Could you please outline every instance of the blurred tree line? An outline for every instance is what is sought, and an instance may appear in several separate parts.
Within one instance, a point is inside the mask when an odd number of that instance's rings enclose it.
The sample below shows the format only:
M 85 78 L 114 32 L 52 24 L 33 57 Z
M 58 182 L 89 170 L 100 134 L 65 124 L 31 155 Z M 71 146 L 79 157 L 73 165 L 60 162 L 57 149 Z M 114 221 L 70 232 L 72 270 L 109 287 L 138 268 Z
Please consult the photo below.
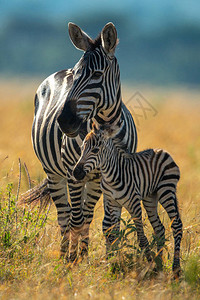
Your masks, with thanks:
M 150 32 L 145 32 L 141 31 L 137 23 L 127 21 L 127 18 L 120 15 L 106 16 L 105 14 L 96 16 L 78 17 L 74 20 L 68 20 L 76 23 L 91 36 L 95 38 L 102 28 L 108 21 L 112 21 L 116 26 L 120 41 L 116 53 L 120 66 L 122 80 L 164 85 L 171 84 L 198 85 L 200 82 L 200 26 L 187 24 L 179 26 L 171 26 Z M 66 20 L 53 22 L 49 19 L 28 17 L 24 16 L 18 17 L 13 17 L 0 28 L 0 76 L 35 75 L 46 76 L 61 69 L 72 68 L 82 54 L 82 53 L 74 48 L 69 39 Z

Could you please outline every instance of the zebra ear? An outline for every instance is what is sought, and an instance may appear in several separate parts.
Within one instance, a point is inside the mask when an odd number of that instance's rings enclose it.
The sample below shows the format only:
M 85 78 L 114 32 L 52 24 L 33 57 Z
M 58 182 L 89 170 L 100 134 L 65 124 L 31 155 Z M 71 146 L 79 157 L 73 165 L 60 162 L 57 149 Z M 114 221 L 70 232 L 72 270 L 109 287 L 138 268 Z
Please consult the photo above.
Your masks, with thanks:
M 112 55 L 114 55 L 114 52 L 117 45 L 118 44 L 117 33 L 116 29 L 113 23 L 109 22 L 111 23 L 107 23 L 102 30 L 101 35 L 102 45 L 107 54 Z
M 110 128 L 106 129 L 108 138 L 114 138 L 119 132 L 122 128 L 124 124 L 124 121 L 122 120 L 120 120 L 118 124 L 112 125 Z
M 98 129 L 94 121 L 92 124 L 92 130 L 93 130 L 95 134 L 97 134 L 99 130 Z
M 92 42 L 91 38 L 83 31 L 82 31 L 80 27 L 75 24 L 71 23 L 68 23 L 68 27 L 70 38 L 75 47 L 79 49 L 80 50 L 87 51 L 90 46 Z

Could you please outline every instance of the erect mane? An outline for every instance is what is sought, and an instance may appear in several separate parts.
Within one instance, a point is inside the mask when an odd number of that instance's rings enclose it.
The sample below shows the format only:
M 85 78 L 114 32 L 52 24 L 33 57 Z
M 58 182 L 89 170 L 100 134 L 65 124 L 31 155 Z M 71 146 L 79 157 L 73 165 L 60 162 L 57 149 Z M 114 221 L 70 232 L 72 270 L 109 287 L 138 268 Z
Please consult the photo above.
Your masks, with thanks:
M 100 32 L 97 37 L 93 40 L 92 39 L 92 43 L 90 45 L 89 51 L 93 51 L 94 50 L 100 46 L 102 45 L 101 34 Z M 118 45 L 119 41 L 119 39 L 117 39 L 116 45 Z
M 92 41 L 91 45 L 90 46 L 89 50 L 92 51 L 99 47 L 101 44 L 102 46 L 101 36 L 100 32 L 97 37 L 93 40 Z

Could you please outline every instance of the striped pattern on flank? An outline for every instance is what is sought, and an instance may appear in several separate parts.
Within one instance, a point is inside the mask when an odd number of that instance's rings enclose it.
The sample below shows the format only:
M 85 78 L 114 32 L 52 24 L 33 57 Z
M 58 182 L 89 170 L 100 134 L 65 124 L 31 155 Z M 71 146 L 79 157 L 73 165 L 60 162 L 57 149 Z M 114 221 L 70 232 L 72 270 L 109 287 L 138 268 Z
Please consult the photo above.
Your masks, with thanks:
M 140 202 L 142 200 L 155 234 L 158 239 L 158 252 L 161 259 L 162 257 L 162 250 L 165 240 L 165 229 L 161 222 L 157 212 L 157 203 L 159 202 L 167 212 L 170 219 L 174 238 L 174 254 L 173 271 L 178 274 L 180 270 L 180 246 L 182 235 L 182 224 L 179 213 L 176 194 L 176 187 L 180 177 L 180 172 L 178 167 L 168 152 L 160 149 L 156 150 L 150 149 L 140 152 L 131 154 L 126 152 L 123 148 L 123 143 L 112 136 L 111 129 L 98 130 L 94 128 L 86 137 L 83 143 L 81 156 L 74 170 L 74 177 L 79 177 L 81 173 L 85 176 L 94 169 L 100 168 L 102 176 L 101 186 L 104 193 L 116 201 L 113 205 L 120 205 L 126 208 L 134 220 L 137 230 L 138 238 L 140 247 L 144 250 L 149 261 L 150 259 L 150 254 L 148 241 L 143 231 L 142 218 L 142 214 Z

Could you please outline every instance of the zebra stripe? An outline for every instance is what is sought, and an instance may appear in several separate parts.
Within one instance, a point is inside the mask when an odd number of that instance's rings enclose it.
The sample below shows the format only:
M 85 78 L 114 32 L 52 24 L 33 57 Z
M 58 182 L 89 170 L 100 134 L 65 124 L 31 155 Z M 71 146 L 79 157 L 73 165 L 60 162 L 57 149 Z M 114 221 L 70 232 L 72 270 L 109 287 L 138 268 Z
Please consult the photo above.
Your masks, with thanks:
M 150 149 L 140 152 L 131 154 L 122 149 L 122 143 L 116 142 L 115 133 L 113 136 L 111 128 L 102 130 L 93 129 L 86 137 L 83 143 L 81 156 L 74 170 L 74 175 L 76 179 L 83 178 L 94 169 L 100 168 L 102 176 L 101 188 L 105 194 L 114 199 L 117 204 L 125 207 L 134 219 L 137 230 L 138 238 L 140 247 L 144 250 L 149 261 L 150 255 L 149 244 L 143 230 L 142 219 L 142 214 L 140 202 L 142 199 L 151 224 L 158 239 L 158 252 L 161 259 L 162 257 L 162 250 L 165 240 L 165 236 L 164 227 L 161 222 L 157 213 L 157 202 L 159 201 L 168 214 L 170 219 L 174 238 L 174 252 L 173 271 L 179 274 L 180 266 L 180 246 L 182 235 L 182 224 L 178 209 L 176 193 L 176 187 L 180 177 L 180 172 L 178 167 L 169 153 L 163 150 L 158 150 Z M 120 128 L 116 126 L 115 130 Z
M 122 102 L 121 95 L 119 68 L 116 57 L 105 51 L 102 45 L 101 36 L 96 41 L 90 42 L 90 46 L 85 52 L 83 56 L 73 69 L 64 70 L 53 74 L 46 79 L 38 88 L 35 99 L 35 114 L 32 129 L 32 140 L 34 149 L 46 173 L 52 198 L 56 206 L 58 215 L 58 220 L 63 238 L 61 245 L 61 253 L 68 255 L 69 237 L 70 228 L 73 238 L 71 253 L 71 259 L 76 258 L 78 236 L 81 232 L 83 247 L 87 248 L 88 242 L 89 226 L 92 220 L 95 205 L 102 194 L 100 187 L 101 175 L 99 170 L 95 170 L 89 174 L 85 180 L 75 182 L 72 173 L 74 167 L 80 157 L 82 143 L 86 135 L 91 129 L 92 119 L 96 124 L 113 123 L 120 119 L 124 121 L 124 126 L 118 136 L 128 148 L 130 152 L 135 152 L 137 144 L 137 135 L 135 125 L 131 114 Z M 105 216 L 103 223 L 103 229 L 105 233 L 112 224 L 112 217 L 108 200 L 104 197 Z M 68 190 L 69 191 L 71 203 L 68 201 Z M 120 216 L 121 210 L 119 206 L 118 213 Z M 114 28 L 110 25 L 109 30 Z M 104 28 L 102 32 L 108 29 Z

